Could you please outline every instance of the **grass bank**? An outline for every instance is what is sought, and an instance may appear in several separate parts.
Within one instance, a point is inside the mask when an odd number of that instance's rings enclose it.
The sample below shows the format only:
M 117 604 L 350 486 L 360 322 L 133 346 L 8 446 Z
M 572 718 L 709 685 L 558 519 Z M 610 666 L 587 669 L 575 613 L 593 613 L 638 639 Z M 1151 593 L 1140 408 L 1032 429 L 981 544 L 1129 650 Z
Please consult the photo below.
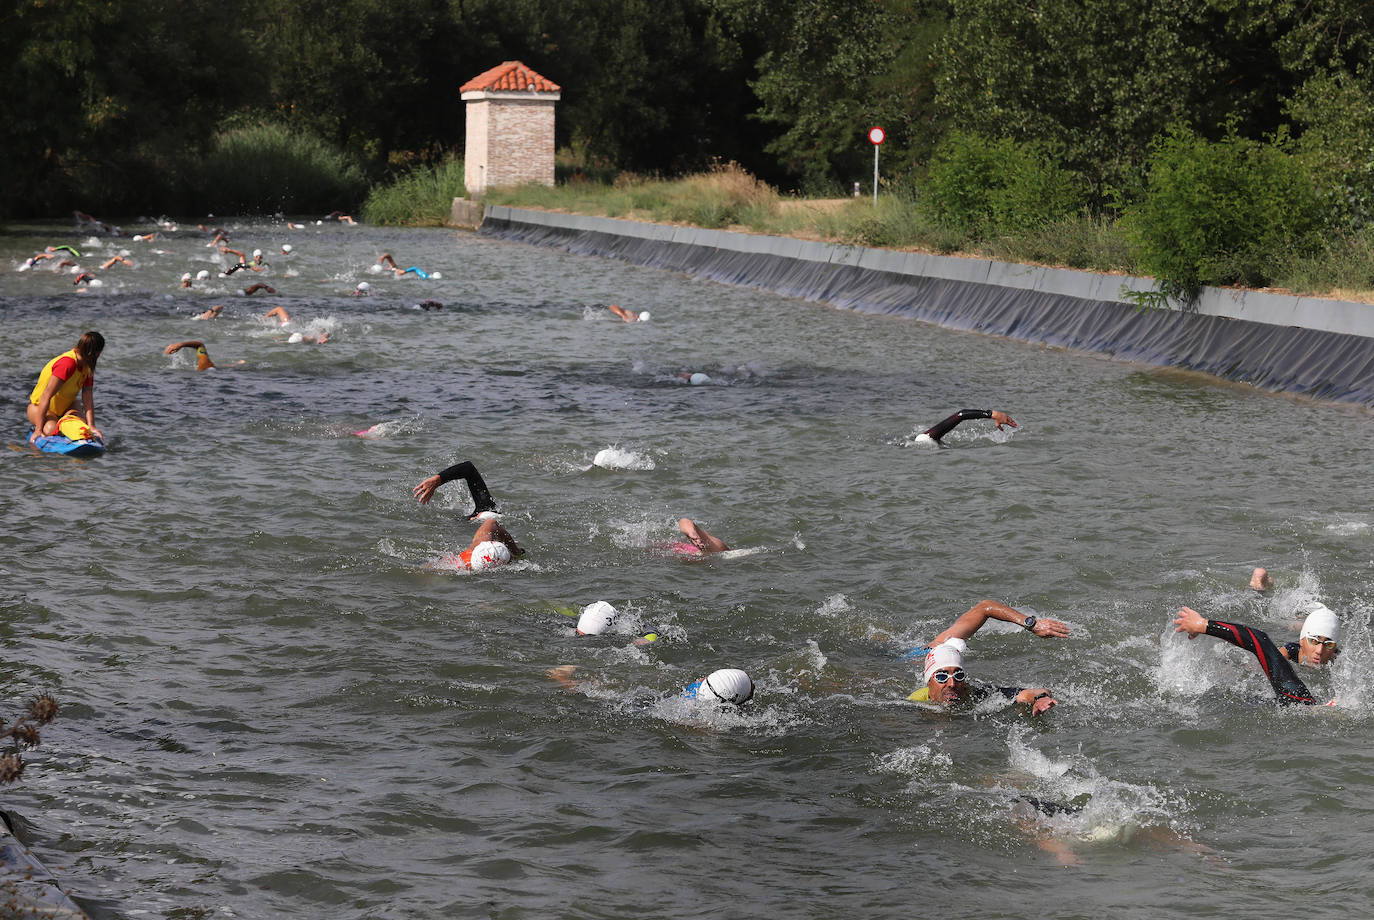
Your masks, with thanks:
M 573 180 L 553 187 L 537 186 L 487 190 L 483 203 L 806 238 L 852 245 L 981 257 L 1102 272 L 1144 275 L 1133 239 L 1121 221 L 1085 215 L 1073 215 L 1041 223 L 1030 229 L 985 237 L 950 228 L 931 214 L 915 188 L 881 189 L 877 206 L 871 198 L 815 200 L 784 196 L 731 163 L 701 174 L 671 180 L 622 175 L 610 184 Z M 1374 232 L 1362 231 L 1328 240 L 1324 248 L 1313 255 L 1274 251 L 1269 266 L 1272 289 L 1374 303 Z

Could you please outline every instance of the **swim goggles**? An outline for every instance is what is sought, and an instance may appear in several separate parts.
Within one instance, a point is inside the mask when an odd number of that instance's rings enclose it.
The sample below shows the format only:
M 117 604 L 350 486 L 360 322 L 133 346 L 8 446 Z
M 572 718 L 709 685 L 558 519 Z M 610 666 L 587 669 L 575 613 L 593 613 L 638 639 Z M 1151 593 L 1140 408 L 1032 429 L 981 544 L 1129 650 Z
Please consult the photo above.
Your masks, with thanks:
M 1334 650 L 1337 645 L 1336 641 L 1332 639 L 1323 637 L 1306 636 L 1302 637 L 1315 645 L 1319 645 L 1328 650 Z
M 966 672 L 961 668 L 952 672 L 945 670 L 935 672 L 932 676 L 936 683 L 940 684 L 944 684 L 952 678 L 956 683 L 963 683 L 966 679 Z

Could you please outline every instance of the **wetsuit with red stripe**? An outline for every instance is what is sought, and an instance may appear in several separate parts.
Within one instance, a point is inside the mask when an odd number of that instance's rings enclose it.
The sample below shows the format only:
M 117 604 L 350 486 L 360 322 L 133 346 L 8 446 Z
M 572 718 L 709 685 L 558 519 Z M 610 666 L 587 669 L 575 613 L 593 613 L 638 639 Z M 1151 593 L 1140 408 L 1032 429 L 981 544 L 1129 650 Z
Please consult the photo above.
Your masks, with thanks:
M 963 409 L 950 416 L 923 432 L 924 435 L 939 443 L 945 435 L 963 421 L 971 419 L 992 419 L 992 410 L 983 410 Z
M 1275 692 L 1279 703 L 1315 705 L 1317 701 L 1294 671 L 1290 662 L 1284 658 L 1267 634 L 1250 626 L 1212 619 L 1207 622 L 1206 634 L 1221 639 L 1254 654 Z

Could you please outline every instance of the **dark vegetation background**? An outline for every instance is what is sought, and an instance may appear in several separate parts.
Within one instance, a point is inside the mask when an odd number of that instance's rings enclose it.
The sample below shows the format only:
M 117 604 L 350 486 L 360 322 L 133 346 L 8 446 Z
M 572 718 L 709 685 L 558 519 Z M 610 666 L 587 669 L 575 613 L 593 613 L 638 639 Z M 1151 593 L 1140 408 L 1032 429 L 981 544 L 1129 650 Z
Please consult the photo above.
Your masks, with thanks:
M 1118 223 L 1142 252 L 1142 264 L 1187 286 L 1201 279 L 1259 280 L 1276 247 L 1306 257 L 1363 233 L 1374 206 L 1374 4 L 1337 0 L 385 0 L 3 0 L 1 4 L 0 217 L 54 216 L 76 208 L 106 215 L 305 212 L 358 208 L 370 189 L 463 155 L 464 114 L 458 86 L 504 60 L 519 59 L 564 87 L 557 119 L 561 177 L 677 176 L 731 161 L 783 192 L 832 197 L 871 183 L 872 149 L 863 138 L 870 125 L 884 125 L 883 182 L 965 236 L 1019 233 L 1066 217 Z M 1274 226 L 1256 241 L 1243 228 L 1257 216 Z

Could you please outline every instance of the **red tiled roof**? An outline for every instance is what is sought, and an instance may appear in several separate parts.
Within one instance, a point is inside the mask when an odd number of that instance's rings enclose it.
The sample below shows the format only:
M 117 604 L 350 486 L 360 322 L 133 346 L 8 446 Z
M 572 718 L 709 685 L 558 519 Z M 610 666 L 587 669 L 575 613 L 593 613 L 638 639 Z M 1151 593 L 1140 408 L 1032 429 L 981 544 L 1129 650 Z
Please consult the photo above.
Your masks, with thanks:
M 541 92 L 560 92 L 560 87 L 518 61 L 507 61 L 473 78 L 460 87 L 460 93 L 475 91 L 527 91 L 532 89 Z

